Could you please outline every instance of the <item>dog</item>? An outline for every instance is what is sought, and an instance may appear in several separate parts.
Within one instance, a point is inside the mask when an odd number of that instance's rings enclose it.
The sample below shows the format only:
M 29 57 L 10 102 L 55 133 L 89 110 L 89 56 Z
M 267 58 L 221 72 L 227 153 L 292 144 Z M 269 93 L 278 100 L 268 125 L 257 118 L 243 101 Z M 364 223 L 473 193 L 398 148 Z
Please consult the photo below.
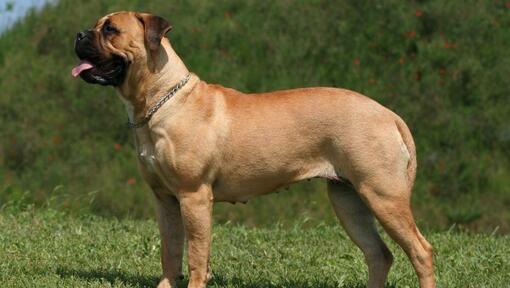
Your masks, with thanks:
M 173 49 L 165 35 L 173 28 L 164 18 L 146 13 L 118 12 L 103 17 L 90 29 L 76 34 L 75 51 L 81 62 L 71 70 L 74 77 L 80 76 L 86 82 L 114 87 L 125 105 L 134 135 L 141 174 L 155 195 L 158 224 L 161 238 L 161 258 L 163 274 L 157 287 L 176 287 L 176 282 L 182 275 L 183 246 L 187 238 L 190 288 L 206 287 L 210 274 L 211 220 L 213 201 L 245 202 L 255 196 L 272 192 L 293 182 L 316 177 L 327 179 L 329 197 L 338 218 L 352 240 L 363 251 L 368 267 L 368 287 L 383 287 L 393 260 L 392 254 L 380 237 L 374 223 L 374 217 L 407 254 L 415 270 L 422 288 L 435 287 L 432 247 L 417 229 L 410 206 L 411 192 L 416 172 L 415 145 L 409 129 L 398 115 L 369 98 L 349 90 L 333 88 L 306 88 L 255 94 L 247 94 L 218 85 L 209 84 L 190 72 Z

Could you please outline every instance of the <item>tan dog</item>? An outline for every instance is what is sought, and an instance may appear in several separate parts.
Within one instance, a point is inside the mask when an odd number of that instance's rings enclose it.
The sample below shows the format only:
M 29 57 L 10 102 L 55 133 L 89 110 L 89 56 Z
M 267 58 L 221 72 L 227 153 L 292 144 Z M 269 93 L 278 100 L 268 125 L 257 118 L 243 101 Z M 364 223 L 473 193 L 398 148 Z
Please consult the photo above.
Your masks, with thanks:
M 309 88 L 258 94 L 246 94 L 217 85 L 207 84 L 192 73 L 188 81 L 188 70 L 174 51 L 165 35 L 171 28 L 167 21 L 159 17 L 136 12 L 119 12 L 102 17 L 93 29 L 78 33 L 75 50 L 82 62 L 72 70 L 75 77 L 79 75 L 88 82 L 115 86 L 127 108 L 130 121 L 139 123 L 134 130 L 141 173 L 156 195 L 158 221 L 161 237 L 161 255 L 163 274 L 159 287 L 176 287 L 176 279 L 182 275 L 182 258 L 185 235 L 188 243 L 189 271 L 189 287 L 205 287 L 209 277 L 209 260 L 211 240 L 211 215 L 214 201 L 244 202 L 257 195 L 269 193 L 290 183 L 309 178 L 320 177 L 328 179 L 329 195 L 338 218 L 350 237 L 364 253 L 369 269 L 369 287 L 383 287 L 392 262 L 392 255 L 378 234 L 373 220 L 375 216 L 387 232 L 403 249 L 409 257 L 417 273 L 421 287 L 435 287 L 432 247 L 418 231 L 410 207 L 410 200 L 416 167 L 415 147 L 411 134 L 403 120 L 394 113 L 369 98 L 348 90 L 329 88 Z

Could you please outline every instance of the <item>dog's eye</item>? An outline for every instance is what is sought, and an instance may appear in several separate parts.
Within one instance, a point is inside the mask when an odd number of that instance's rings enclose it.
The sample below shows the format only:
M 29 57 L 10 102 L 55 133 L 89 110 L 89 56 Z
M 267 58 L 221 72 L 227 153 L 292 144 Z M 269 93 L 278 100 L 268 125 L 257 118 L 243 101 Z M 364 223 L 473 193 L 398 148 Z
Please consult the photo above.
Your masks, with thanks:
M 105 24 L 103 27 L 103 32 L 108 33 L 118 33 L 119 31 L 114 27 L 109 24 Z

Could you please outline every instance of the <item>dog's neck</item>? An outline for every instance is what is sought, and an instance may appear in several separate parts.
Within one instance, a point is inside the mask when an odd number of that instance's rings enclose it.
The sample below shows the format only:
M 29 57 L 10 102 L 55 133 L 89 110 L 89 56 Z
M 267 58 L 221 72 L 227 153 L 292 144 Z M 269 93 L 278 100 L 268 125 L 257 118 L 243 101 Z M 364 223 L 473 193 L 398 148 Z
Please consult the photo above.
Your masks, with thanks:
M 138 65 L 138 67 L 131 67 L 129 72 L 124 82 L 121 86 L 117 87 L 120 97 L 125 104 L 130 122 L 137 122 L 144 118 L 149 108 L 153 105 L 166 93 L 180 81 L 188 75 L 189 71 L 179 57 L 175 52 L 166 38 L 162 38 L 161 45 L 158 54 L 153 57 L 147 56 L 148 65 L 140 65 L 135 62 L 130 65 Z

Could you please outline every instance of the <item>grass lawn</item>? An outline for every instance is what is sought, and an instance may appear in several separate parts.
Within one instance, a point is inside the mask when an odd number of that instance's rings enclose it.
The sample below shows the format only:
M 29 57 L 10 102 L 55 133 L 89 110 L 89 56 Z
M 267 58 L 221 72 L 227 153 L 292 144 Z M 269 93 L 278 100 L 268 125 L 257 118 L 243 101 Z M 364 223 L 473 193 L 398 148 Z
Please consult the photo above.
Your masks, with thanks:
M 152 287 L 156 285 L 160 273 L 158 232 L 154 221 L 115 220 L 93 216 L 71 217 L 53 210 L 8 211 L 4 209 L 0 214 L 0 287 Z M 278 228 L 251 229 L 226 224 L 215 226 L 213 237 L 212 266 L 214 277 L 209 287 L 366 287 L 366 268 L 361 254 L 338 226 L 319 225 L 313 228 L 302 229 L 298 223 L 291 229 Z M 424 233 L 435 247 L 438 287 L 510 287 L 510 237 L 450 232 Z M 390 274 L 387 287 L 417 287 L 417 281 L 410 264 L 404 254 L 390 241 L 396 260 Z M 185 287 L 185 279 L 179 287 Z

